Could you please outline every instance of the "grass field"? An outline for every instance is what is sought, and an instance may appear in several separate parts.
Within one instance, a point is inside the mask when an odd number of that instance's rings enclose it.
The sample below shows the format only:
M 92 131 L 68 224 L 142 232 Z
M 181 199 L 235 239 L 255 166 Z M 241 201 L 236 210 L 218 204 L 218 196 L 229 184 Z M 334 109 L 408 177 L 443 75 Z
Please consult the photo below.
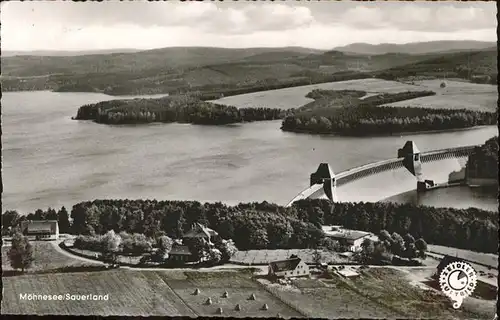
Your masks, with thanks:
M 493 315 L 493 310 L 484 310 L 479 314 L 463 308 L 458 310 L 453 309 L 449 299 L 440 293 L 430 290 L 422 290 L 408 283 L 405 276 L 401 271 L 390 268 L 373 268 L 363 272 L 362 277 L 352 280 L 345 281 L 344 284 L 349 289 L 354 290 L 370 298 L 370 300 L 376 301 L 398 311 L 403 315 L 412 316 L 415 318 L 435 318 L 448 319 L 452 317 L 463 319 L 483 318 L 487 319 Z
M 32 241 L 34 262 L 31 268 L 27 269 L 27 271 L 36 271 L 53 269 L 70 266 L 78 266 L 89 265 L 89 263 L 74 259 L 58 252 L 54 247 L 54 244 L 46 241 Z M 8 257 L 8 252 L 11 246 L 1 247 L 2 257 L 2 269 L 6 271 L 12 270 Z
M 292 309 L 275 297 L 266 291 L 257 283 L 250 279 L 249 275 L 238 272 L 196 273 L 186 273 L 187 280 L 165 280 L 184 302 L 185 301 L 199 316 L 211 316 L 216 315 L 217 308 L 222 308 L 223 312 L 223 316 L 240 317 L 275 317 L 278 313 L 285 317 L 299 317 L 301 314 Z M 197 288 L 201 289 L 199 295 L 193 295 L 193 291 Z M 211 298 L 213 304 L 209 305 L 205 304 L 208 298 Z M 256 300 L 248 300 L 251 294 L 255 295 Z M 261 310 L 264 304 L 268 305 L 269 310 Z M 234 310 L 237 304 L 240 304 L 241 311 Z M 225 291 L 229 292 L 227 298 L 222 297 Z
M 2 313 L 17 314 L 39 314 L 104 315 L 128 315 L 133 316 L 146 315 L 193 316 L 194 314 L 177 296 L 165 282 L 163 277 L 157 272 L 140 272 L 117 270 L 89 273 L 67 273 L 36 275 L 31 275 L 3 278 L 5 294 L 2 304 Z M 54 294 L 109 294 L 109 301 L 32 301 L 20 300 L 19 293 Z
M 477 84 L 461 81 L 446 81 L 447 87 L 440 88 L 441 80 L 430 80 L 416 81 L 414 85 L 379 79 L 361 79 L 304 86 L 259 92 L 226 97 L 212 102 L 243 107 L 259 107 L 280 108 L 284 109 L 297 108 L 314 100 L 304 97 L 313 89 L 336 90 L 361 90 L 367 92 L 367 97 L 376 93 L 396 93 L 406 91 L 415 91 L 430 90 L 436 92 L 436 95 L 408 100 L 387 104 L 389 106 L 404 106 L 459 109 L 464 108 L 471 110 L 496 111 L 498 96 L 496 86 L 484 84 Z
M 28 275 L 3 278 L 5 294 L 2 304 L 2 313 L 15 314 L 41 314 L 102 315 L 121 315 L 138 316 L 142 315 L 183 316 L 211 316 L 215 314 L 218 307 L 222 307 L 224 316 L 245 317 L 275 317 L 279 312 L 282 316 L 297 317 L 301 314 L 290 308 L 253 281 L 250 274 L 230 271 L 209 272 L 148 271 L 115 270 L 109 271 L 82 273 L 67 273 Z M 24 293 L 47 294 L 109 294 L 109 301 L 34 301 L 20 300 L 19 295 Z M 204 304 L 209 296 L 213 300 L 211 305 Z M 256 300 L 247 300 L 252 293 L 256 295 Z M 199 295 L 192 294 L 197 287 L 201 290 Z M 260 310 L 265 303 L 269 306 L 269 310 Z M 221 298 L 224 291 L 228 291 L 228 298 Z M 237 303 L 241 305 L 241 311 L 234 310 Z
M 435 96 L 424 97 L 387 104 L 387 106 L 400 106 L 423 107 L 435 108 L 456 109 L 465 109 L 481 111 L 495 111 L 497 107 L 498 96 L 497 87 L 493 85 L 483 84 L 477 84 L 461 81 L 445 81 L 446 87 L 440 89 L 441 80 L 424 80 L 415 82 L 415 86 L 421 90 L 431 90 L 437 93 Z
M 297 255 L 307 263 L 314 263 L 313 255 L 314 251 L 313 249 L 279 249 L 275 250 L 257 250 L 239 251 L 232 257 L 231 262 L 249 264 L 267 264 L 272 261 L 279 260 L 283 260 L 289 258 L 293 254 Z M 321 261 L 326 263 L 331 262 L 340 263 L 344 263 L 348 262 L 348 259 L 341 257 L 336 253 L 332 252 L 322 251 L 321 254 L 322 258 Z
M 427 245 L 430 252 L 446 255 L 457 256 L 466 260 L 475 262 L 490 266 L 496 268 L 498 267 L 498 255 L 492 254 L 483 253 L 466 250 L 459 249 L 437 245 Z
M 8 314 L 35 314 L 112 315 L 147 316 L 153 315 L 172 316 L 216 316 L 218 307 L 223 309 L 219 316 L 240 317 L 276 317 L 278 313 L 284 317 L 336 318 L 341 317 L 350 318 L 429 317 L 433 318 L 488 319 L 493 311 L 492 300 L 485 305 L 483 300 L 479 300 L 475 312 L 466 308 L 455 311 L 447 298 L 434 291 L 425 291 L 410 284 L 401 271 L 388 268 L 372 268 L 362 272 L 362 276 L 355 280 L 345 280 L 334 276 L 330 279 L 298 279 L 293 281 L 293 286 L 283 286 L 270 283 L 264 279 L 254 280 L 250 272 L 231 270 L 205 272 L 117 270 L 94 272 L 35 274 L 3 278 L 5 293 L 2 303 L 2 312 Z M 94 294 L 109 295 L 109 301 L 49 301 L 21 300 L 19 295 L 24 293 L 45 294 Z M 234 310 L 238 303 L 242 310 Z M 269 310 L 261 309 L 265 303 Z M 255 300 L 248 299 L 254 293 Z M 208 297 L 212 303 L 206 304 Z M 228 296 L 222 297 L 227 290 Z M 199 288 L 199 294 L 193 294 Z
M 448 298 L 436 291 L 422 289 L 410 284 L 403 272 L 392 268 L 372 268 L 363 272 L 360 278 L 349 280 L 334 276 L 330 279 L 317 279 L 297 280 L 293 281 L 293 286 L 283 286 L 269 283 L 261 279 L 276 296 L 296 308 L 309 317 L 334 318 L 342 317 L 349 318 L 398 318 L 469 319 L 490 319 L 495 310 L 492 302 L 478 299 L 467 301 L 467 307 L 454 311 Z
M 352 291 L 333 285 L 326 285 L 319 280 L 312 280 L 305 282 L 304 280 L 294 281 L 294 286 L 288 287 L 272 284 L 267 284 L 271 292 L 284 301 L 298 309 L 308 317 L 313 318 L 386 318 L 393 317 L 397 315 L 386 308 L 375 303 L 363 297 Z
M 293 108 L 297 108 L 314 100 L 305 96 L 314 89 L 333 90 L 358 90 L 365 91 L 369 94 L 382 92 L 387 93 L 396 93 L 404 91 L 417 91 L 422 90 L 422 87 L 398 82 L 378 79 L 362 79 L 356 80 L 343 81 L 304 86 L 266 91 L 239 95 L 227 97 L 212 101 L 217 103 L 231 105 L 235 106 L 239 108 L 246 107 L 262 107 L 288 109 Z

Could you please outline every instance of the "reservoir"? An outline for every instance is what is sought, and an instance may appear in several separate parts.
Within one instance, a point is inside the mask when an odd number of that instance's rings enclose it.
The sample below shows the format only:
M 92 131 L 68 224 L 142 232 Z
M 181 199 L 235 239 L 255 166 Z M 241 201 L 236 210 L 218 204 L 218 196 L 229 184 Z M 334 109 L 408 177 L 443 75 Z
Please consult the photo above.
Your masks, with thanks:
M 3 210 L 15 209 L 25 214 L 39 208 L 71 206 L 81 201 L 120 198 L 137 199 L 219 201 L 230 204 L 264 200 L 284 205 L 309 185 L 309 176 L 321 162 L 328 162 L 334 171 L 338 172 L 367 163 L 396 157 L 397 151 L 408 140 L 413 140 L 422 151 L 484 143 L 489 138 L 499 133 L 496 126 L 454 132 L 382 137 L 356 137 L 320 136 L 282 132 L 279 128 L 282 120 L 222 126 L 200 126 L 184 124 L 154 124 L 130 126 L 113 126 L 97 124 L 90 121 L 71 121 L 80 105 L 118 98 L 94 93 L 59 93 L 40 91 L 36 92 L 8 92 L 3 94 L 2 101 Z M 417 198 L 411 192 L 401 195 L 393 201 L 409 201 L 429 205 L 490 208 L 496 201 L 496 193 L 472 192 L 463 189 L 449 188 Z

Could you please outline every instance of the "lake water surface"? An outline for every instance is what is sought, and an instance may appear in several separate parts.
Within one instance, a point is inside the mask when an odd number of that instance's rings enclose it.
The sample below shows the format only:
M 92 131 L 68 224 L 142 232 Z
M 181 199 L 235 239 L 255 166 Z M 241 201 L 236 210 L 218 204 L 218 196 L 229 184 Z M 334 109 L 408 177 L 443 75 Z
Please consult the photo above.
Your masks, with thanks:
M 398 149 L 408 140 L 413 140 L 422 151 L 482 143 L 499 132 L 495 126 L 471 130 L 443 133 L 367 138 L 320 136 L 283 132 L 279 129 L 281 120 L 224 126 L 201 126 L 181 124 L 156 124 L 132 126 L 113 126 L 97 124 L 90 121 L 71 121 L 80 105 L 117 98 L 94 93 L 13 92 L 3 93 L 2 102 L 3 210 L 15 209 L 24 213 L 39 208 L 71 206 L 81 201 L 108 198 L 155 198 L 159 200 L 181 200 L 220 201 L 232 204 L 251 201 L 267 201 L 285 204 L 308 185 L 310 173 L 322 162 L 328 162 L 336 172 L 371 162 L 395 157 Z M 446 197 L 442 200 L 425 200 L 434 205 L 453 206 L 455 201 Z M 472 207 L 483 199 L 467 193 Z

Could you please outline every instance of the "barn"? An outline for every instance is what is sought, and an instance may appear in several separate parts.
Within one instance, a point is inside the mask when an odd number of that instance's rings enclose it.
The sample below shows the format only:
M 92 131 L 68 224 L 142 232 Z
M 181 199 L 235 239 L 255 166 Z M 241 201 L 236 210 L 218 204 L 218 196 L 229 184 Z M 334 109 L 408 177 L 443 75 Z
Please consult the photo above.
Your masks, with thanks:
M 21 232 L 26 236 L 35 236 L 38 241 L 42 239 L 47 240 L 57 240 L 59 237 L 59 228 L 57 220 L 29 220 L 21 222 Z

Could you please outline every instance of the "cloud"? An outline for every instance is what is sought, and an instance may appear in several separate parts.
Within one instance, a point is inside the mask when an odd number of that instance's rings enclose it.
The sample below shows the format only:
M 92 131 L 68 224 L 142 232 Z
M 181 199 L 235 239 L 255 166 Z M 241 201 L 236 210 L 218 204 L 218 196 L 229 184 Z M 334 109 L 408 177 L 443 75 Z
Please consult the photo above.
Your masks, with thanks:
M 7 11 L 5 18 L 8 23 L 21 17 L 25 22 L 32 21 L 39 24 L 56 23 L 63 25 L 82 26 L 106 26 L 118 24 L 130 24 L 144 27 L 163 26 L 197 26 L 213 33 L 246 33 L 261 30 L 274 30 L 293 29 L 315 21 L 307 7 L 273 3 L 256 4 L 236 3 L 232 5 L 218 5 L 211 2 L 148 2 L 110 2 L 86 2 L 82 3 L 66 2 L 47 2 L 11 3 L 3 9 Z
M 69 50 L 123 48 L 138 48 L 143 49 L 170 46 L 211 46 L 234 47 L 277 46 L 303 46 L 326 49 L 355 42 L 393 42 L 398 43 L 416 41 L 445 40 L 471 40 L 492 41 L 496 39 L 495 3 L 431 3 L 369 2 L 365 3 L 344 1 L 338 2 L 199 2 L 63 2 L 13 2 L 3 3 L 1 12 L 2 26 L 1 30 L 2 48 L 6 50 Z
M 494 3 L 485 3 L 475 4 L 463 3 L 447 4 L 434 2 L 425 4 L 415 3 L 377 2 L 357 5 L 340 14 L 333 14 L 331 18 L 334 22 L 345 24 L 362 29 L 377 29 L 389 27 L 401 30 L 436 32 L 496 28 L 496 12 Z M 328 17 L 323 16 L 323 21 Z

